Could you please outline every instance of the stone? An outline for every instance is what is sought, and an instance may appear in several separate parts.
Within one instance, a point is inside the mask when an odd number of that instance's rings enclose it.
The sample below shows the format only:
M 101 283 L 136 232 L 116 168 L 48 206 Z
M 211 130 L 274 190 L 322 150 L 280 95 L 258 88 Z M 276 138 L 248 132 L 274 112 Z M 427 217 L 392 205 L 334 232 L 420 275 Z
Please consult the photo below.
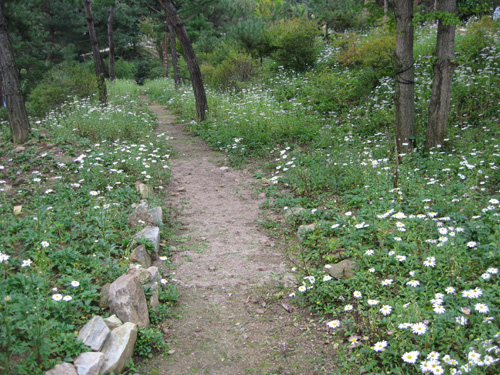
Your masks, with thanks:
M 109 308 L 109 289 L 110 285 L 111 284 L 107 283 L 103 285 L 101 289 L 101 295 L 100 297 L 99 306 L 104 310 L 108 308 Z
M 131 264 L 130 266 L 129 264 L 129 268 L 126 273 L 127 274 L 136 277 L 141 285 L 145 285 L 151 281 L 151 274 L 145 269 L 142 266 L 138 265 Z
M 304 225 L 299 226 L 297 233 L 298 238 L 302 241 L 305 237 L 308 231 L 314 231 L 316 228 L 316 224 L 312 223 L 314 224 L 310 224 Z
M 292 207 L 285 211 L 284 216 L 285 218 L 290 219 L 292 218 L 301 216 L 304 213 L 308 211 L 304 208 L 300 207 Z
M 74 366 L 72 364 L 68 363 L 62 363 L 57 365 L 52 369 L 46 372 L 45 375 L 78 375 L 76 370 Z
M 138 245 L 134 250 L 130 256 L 129 259 L 130 262 L 138 263 L 142 265 L 143 267 L 147 268 L 151 266 L 151 256 L 144 245 Z
M 355 261 L 347 259 L 338 263 L 325 266 L 326 272 L 331 276 L 335 278 L 340 280 L 349 278 L 353 276 L 354 272 L 357 268 L 357 265 Z
M 158 310 L 160 305 L 159 298 L 159 285 L 157 284 L 153 286 L 152 287 L 152 292 L 150 298 L 150 305 L 152 309 L 156 311 Z
M 153 188 L 150 186 L 143 183 L 139 181 L 138 180 L 135 184 L 136 189 L 138 190 L 142 198 L 146 199 L 148 198 L 152 198 L 154 195 Z
M 87 324 L 83 326 L 78 335 L 76 339 L 82 340 L 85 345 L 90 347 L 93 351 L 99 351 L 102 347 L 109 334 L 111 331 L 106 324 L 103 319 L 99 316 L 94 316 Z
M 79 355 L 74 362 L 78 375 L 99 375 L 101 369 L 105 361 L 105 355 L 100 352 L 86 352 Z
M 114 281 L 111 285 L 109 291 L 109 303 L 111 312 L 117 316 L 122 322 L 132 322 L 142 328 L 148 328 L 150 323 L 146 299 L 144 292 L 138 278 L 135 274 L 130 274 L 126 273 Z
M 132 356 L 135 343 L 137 336 L 137 325 L 131 322 L 127 322 L 112 331 L 102 350 L 105 356 L 105 360 L 104 364 L 100 370 L 102 374 L 109 374 L 113 372 L 118 375 L 121 372 Z
M 127 220 L 128 224 L 133 227 L 136 226 L 151 225 L 155 223 L 153 216 L 151 212 L 145 204 L 138 204 L 135 209 L 129 216 Z
M 160 237 L 160 230 L 158 227 L 154 226 L 146 226 L 134 236 L 134 239 L 138 239 L 142 238 L 148 240 L 152 242 L 156 251 L 158 251 L 159 247 Z
M 153 222 L 155 224 L 163 224 L 162 212 L 162 208 L 158 206 L 151 209 L 150 212 L 152 216 Z
M 109 317 L 104 319 L 104 321 L 110 330 L 112 330 L 122 325 L 123 323 L 117 316 L 113 314 L 113 315 Z

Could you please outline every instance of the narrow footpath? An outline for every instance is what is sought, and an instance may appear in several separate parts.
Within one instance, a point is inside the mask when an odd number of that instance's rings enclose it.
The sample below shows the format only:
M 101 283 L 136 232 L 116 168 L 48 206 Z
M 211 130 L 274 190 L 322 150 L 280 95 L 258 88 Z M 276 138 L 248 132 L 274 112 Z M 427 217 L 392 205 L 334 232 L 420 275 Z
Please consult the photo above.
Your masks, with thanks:
M 259 206 L 263 199 L 256 190 L 255 180 L 244 171 L 238 171 L 224 165 L 223 154 L 210 151 L 204 142 L 190 135 L 160 105 L 151 105 L 150 109 L 158 116 L 159 133 L 167 132 L 176 155 L 171 161 L 172 176 L 167 199 L 178 214 L 176 219 L 180 224 L 173 239 L 167 239 L 172 250 L 172 272 L 179 289 L 179 304 L 174 310 L 174 316 L 165 323 L 168 328 L 170 351 L 146 362 L 137 368 L 141 374 L 208 374 L 212 375 L 261 374 L 335 374 L 334 345 L 328 339 L 325 322 L 292 305 L 288 296 L 289 290 L 295 283 L 295 278 L 276 244 L 258 226 Z

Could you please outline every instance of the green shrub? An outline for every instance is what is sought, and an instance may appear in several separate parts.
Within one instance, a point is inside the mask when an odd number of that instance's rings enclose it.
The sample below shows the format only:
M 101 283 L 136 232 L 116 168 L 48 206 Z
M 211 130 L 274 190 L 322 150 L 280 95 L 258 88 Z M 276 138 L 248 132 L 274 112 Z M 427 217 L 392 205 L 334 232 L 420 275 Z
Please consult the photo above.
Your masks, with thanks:
M 287 69 L 292 69 L 299 72 L 304 71 L 314 65 L 317 56 L 319 52 L 318 44 L 316 39 L 320 32 L 315 22 L 297 19 L 283 20 L 274 26 L 268 33 L 268 38 L 265 38 L 270 44 L 273 59 L 281 66 Z
M 136 67 L 134 63 L 135 62 L 132 62 L 126 61 L 122 59 L 119 59 L 115 61 L 115 65 L 114 67 L 115 71 L 115 75 L 117 79 L 133 79 L 136 75 Z
M 393 71 L 392 64 L 392 54 L 395 49 L 395 37 L 394 33 L 389 32 L 381 28 L 374 33 L 374 37 L 354 43 L 350 44 L 346 51 L 342 52 L 338 55 L 338 61 L 344 65 L 352 65 L 364 67 L 371 67 L 376 71 L 379 77 L 382 76 L 391 75 Z
M 87 69 L 84 65 L 73 62 L 59 65 L 53 68 L 44 79 L 30 94 L 28 98 L 27 108 L 31 114 L 37 117 L 41 117 L 52 109 L 74 97 L 83 98 L 88 97 L 97 92 L 97 86 L 95 74 L 91 70 Z
M 215 67 L 208 65 L 202 66 L 202 70 L 204 81 L 211 85 L 212 87 L 225 90 L 237 88 L 239 82 L 248 82 L 256 75 L 257 71 L 256 63 L 249 55 L 238 52 L 231 52 L 220 64 Z
M 498 23 L 496 23 L 489 17 L 483 17 L 481 20 L 472 22 L 466 31 L 462 29 L 459 29 L 456 42 L 456 47 L 458 58 L 460 63 L 466 63 L 475 60 L 482 54 L 484 49 L 487 47 L 495 44 L 495 36 L 498 32 L 500 28 Z
M 155 61 L 148 59 L 145 59 L 136 61 L 135 66 L 135 74 L 134 78 L 139 85 L 143 85 L 147 79 L 152 79 L 161 78 L 164 74 L 163 67 L 160 61 Z
M 166 345 L 166 343 L 163 338 L 163 333 L 159 330 L 151 328 L 147 329 L 141 328 L 143 329 L 139 329 L 137 337 L 136 344 L 134 348 L 134 355 L 141 356 L 151 358 L 153 354 L 161 351 Z

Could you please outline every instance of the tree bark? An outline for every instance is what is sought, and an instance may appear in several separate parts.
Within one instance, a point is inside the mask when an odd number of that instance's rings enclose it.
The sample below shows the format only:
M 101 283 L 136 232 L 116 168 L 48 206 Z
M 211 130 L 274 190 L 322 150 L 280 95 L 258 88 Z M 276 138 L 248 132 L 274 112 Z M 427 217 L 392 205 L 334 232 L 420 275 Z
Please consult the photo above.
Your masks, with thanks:
M 104 105 L 107 101 L 107 95 L 105 79 L 109 77 L 105 67 L 104 61 L 100 53 L 97 38 L 95 31 L 93 19 L 93 15 L 91 5 L 91 0 L 83 0 L 84 5 L 86 13 L 86 19 L 89 32 L 90 41 L 93 53 L 94 65 L 97 78 L 99 94 L 99 99 Z
M 169 33 L 170 39 L 170 45 L 172 60 L 172 64 L 174 75 L 174 81 L 176 90 L 179 90 L 178 89 L 180 85 L 180 72 L 178 63 L 177 48 L 177 44 L 176 35 L 174 30 L 168 19 L 167 20 L 167 25 Z
M 429 116 L 427 126 L 425 148 L 431 148 L 443 144 L 446 134 L 451 96 L 452 82 L 454 71 L 456 66 L 454 53 L 455 35 L 456 25 L 445 25 L 442 19 L 439 19 L 438 24 L 436 51 L 436 60 L 433 67 L 433 82 L 430 102 L 429 107 Z M 449 13 L 457 15 L 457 4 L 456 0 L 441 0 L 438 5 L 438 11 Z
M 114 44 L 113 25 L 112 26 L 114 15 L 115 9 L 113 5 L 111 5 L 109 9 L 109 14 L 107 27 L 108 31 L 109 56 L 108 67 L 109 65 L 109 76 L 112 81 L 116 78 L 114 68 L 115 56 L 114 52 L 115 46 Z
M 396 48 L 393 59 L 395 70 L 396 87 L 395 88 L 395 109 L 396 107 L 395 119 L 396 141 L 397 151 L 399 155 L 411 151 L 415 146 L 415 114 L 414 91 L 414 74 L 413 41 L 414 37 L 412 20 L 413 14 L 413 0 L 397 0 L 395 6 L 395 14 L 397 25 Z
M 23 143 L 27 141 L 31 130 L 24 102 L 13 50 L 7 28 L 4 12 L 3 1 L 0 0 L 0 73 L 3 92 L 7 108 L 10 127 L 12 135 L 12 139 L 14 143 Z
M 200 70 L 193 47 L 190 40 L 183 23 L 170 0 L 158 0 L 160 4 L 164 9 L 177 37 L 180 41 L 190 74 L 196 102 L 196 107 L 197 121 L 200 122 L 204 121 L 208 107 L 205 91 Z
M 164 32 L 164 77 L 168 77 L 168 32 L 168 28 L 167 19 L 165 19 L 164 23 L 165 27 Z

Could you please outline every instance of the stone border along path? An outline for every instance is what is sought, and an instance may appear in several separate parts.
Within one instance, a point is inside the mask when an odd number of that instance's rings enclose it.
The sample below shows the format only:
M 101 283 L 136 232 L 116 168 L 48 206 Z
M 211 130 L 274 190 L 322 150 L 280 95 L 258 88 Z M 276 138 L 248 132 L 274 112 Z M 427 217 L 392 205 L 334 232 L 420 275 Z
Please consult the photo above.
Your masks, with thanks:
M 264 197 L 256 193 L 255 182 L 245 171 L 237 171 L 224 165 L 223 154 L 210 151 L 205 143 L 189 134 L 160 105 L 150 105 L 150 109 L 158 116 L 158 133 L 167 132 L 176 155 L 171 161 L 172 176 L 170 185 L 166 193 L 180 226 L 173 239 L 168 239 L 172 254 L 172 275 L 179 287 L 179 304 L 174 310 L 174 316 L 163 324 L 170 347 L 169 353 L 160 355 L 136 367 L 141 374 L 211 374 L 330 374 L 335 369 L 334 346 L 326 330 L 326 322 L 319 323 L 319 319 L 290 304 L 289 293 L 295 289 L 295 277 L 290 272 L 279 249 L 258 226 L 259 206 Z

